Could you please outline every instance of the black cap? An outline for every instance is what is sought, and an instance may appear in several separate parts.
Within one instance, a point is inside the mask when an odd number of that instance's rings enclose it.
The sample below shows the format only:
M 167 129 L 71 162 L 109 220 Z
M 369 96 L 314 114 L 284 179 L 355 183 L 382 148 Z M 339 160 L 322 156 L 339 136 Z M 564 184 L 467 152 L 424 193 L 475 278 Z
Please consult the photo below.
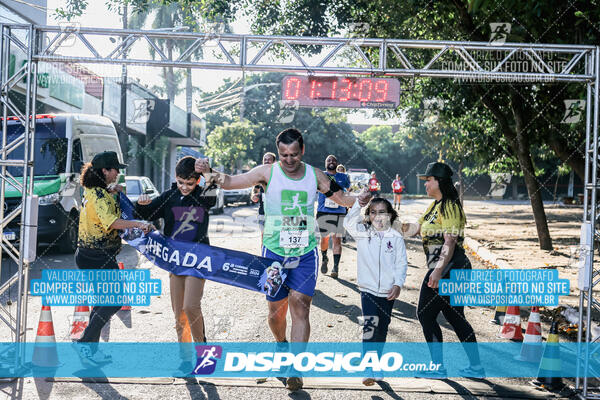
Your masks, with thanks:
M 106 151 L 97 154 L 93 157 L 92 162 L 92 167 L 96 169 L 105 168 L 110 169 L 108 168 L 112 168 L 119 169 L 125 168 L 128 166 L 125 164 L 121 164 L 118 159 L 117 153 L 113 151 Z
M 428 164 L 425 173 L 416 175 L 421 179 L 424 179 L 429 176 L 432 176 L 440 178 L 451 178 L 453 172 L 449 166 L 443 163 L 439 162 L 433 162 Z

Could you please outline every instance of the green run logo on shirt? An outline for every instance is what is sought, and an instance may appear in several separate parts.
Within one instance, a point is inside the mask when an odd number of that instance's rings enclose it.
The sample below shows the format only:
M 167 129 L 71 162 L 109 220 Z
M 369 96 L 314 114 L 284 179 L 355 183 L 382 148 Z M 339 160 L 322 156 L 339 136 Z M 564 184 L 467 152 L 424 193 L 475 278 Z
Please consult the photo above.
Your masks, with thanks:
M 308 193 L 304 191 L 282 190 L 281 193 L 281 211 L 282 215 L 287 216 L 301 216 L 305 217 L 308 213 L 307 206 Z
M 285 189 L 281 191 L 281 204 L 282 226 L 285 229 L 300 229 L 304 230 L 307 229 L 308 205 L 307 206 L 308 196 L 307 192 L 303 191 L 285 190 Z

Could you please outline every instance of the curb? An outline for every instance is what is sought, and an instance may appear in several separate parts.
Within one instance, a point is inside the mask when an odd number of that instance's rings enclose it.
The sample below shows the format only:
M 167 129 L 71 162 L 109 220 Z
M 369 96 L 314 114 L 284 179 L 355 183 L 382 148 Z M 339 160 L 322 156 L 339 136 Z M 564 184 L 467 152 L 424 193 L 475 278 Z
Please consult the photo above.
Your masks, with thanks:
M 494 269 L 511 269 L 512 267 L 509 263 L 502 259 L 477 241 L 469 237 L 465 237 L 463 244 L 464 248 L 476 259 L 488 267 Z

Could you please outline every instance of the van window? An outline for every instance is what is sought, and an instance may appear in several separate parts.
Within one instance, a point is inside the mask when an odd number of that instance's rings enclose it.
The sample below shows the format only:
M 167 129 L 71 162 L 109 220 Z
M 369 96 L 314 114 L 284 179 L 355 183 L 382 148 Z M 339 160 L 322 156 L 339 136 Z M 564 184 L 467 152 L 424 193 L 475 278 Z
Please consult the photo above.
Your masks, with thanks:
M 114 151 L 120 154 L 120 149 L 118 145 L 117 138 L 108 136 L 100 136 L 82 135 L 82 140 L 83 160 L 86 162 L 90 162 L 94 155 L 103 151 Z
M 140 181 L 136 179 L 126 179 L 126 191 L 127 195 L 138 195 L 142 194 L 140 185 Z
M 34 150 L 34 176 L 57 175 L 65 172 L 68 143 L 65 133 L 64 123 L 36 123 Z M 24 133 L 24 127 L 19 123 L 7 125 L 7 141 L 9 142 L 17 138 Z M 18 160 L 22 160 L 24 156 L 24 146 L 20 145 L 8 155 L 7 159 Z M 8 167 L 6 170 L 14 176 L 22 176 L 23 169 L 20 167 Z
M 83 161 L 82 154 L 81 142 L 80 139 L 75 139 L 73 142 L 73 148 L 72 159 L 71 172 L 79 173 L 81 168 L 77 168 L 79 163 Z

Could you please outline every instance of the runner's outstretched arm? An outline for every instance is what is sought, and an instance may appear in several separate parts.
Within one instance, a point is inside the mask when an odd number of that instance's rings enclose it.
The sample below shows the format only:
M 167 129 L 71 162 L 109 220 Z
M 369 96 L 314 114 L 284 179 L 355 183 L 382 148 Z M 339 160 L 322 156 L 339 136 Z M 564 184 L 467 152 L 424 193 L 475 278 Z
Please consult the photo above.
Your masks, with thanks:
M 208 184 L 213 181 L 223 189 L 240 189 L 254 186 L 260 184 L 266 185 L 268 181 L 271 171 L 271 165 L 260 165 L 245 173 L 237 175 L 228 175 L 211 169 L 207 159 L 202 159 L 198 158 L 196 162 L 195 167 L 196 172 L 202 173 L 204 176 Z
M 324 194 L 333 201 L 342 206 L 347 207 L 352 207 L 357 197 L 344 192 L 340 186 L 335 182 L 328 178 L 322 171 L 315 169 L 319 191 Z

